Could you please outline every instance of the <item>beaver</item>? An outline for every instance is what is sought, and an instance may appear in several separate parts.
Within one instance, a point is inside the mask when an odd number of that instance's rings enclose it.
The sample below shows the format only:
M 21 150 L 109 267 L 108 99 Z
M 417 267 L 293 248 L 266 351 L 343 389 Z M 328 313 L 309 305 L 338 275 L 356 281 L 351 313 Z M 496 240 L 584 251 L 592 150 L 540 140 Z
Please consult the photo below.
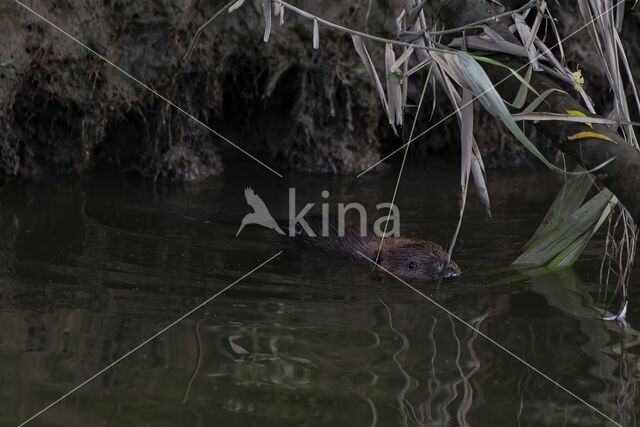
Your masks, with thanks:
M 349 223 L 344 224 L 344 234 L 340 236 L 338 227 L 334 224 L 328 224 L 328 228 L 324 229 L 320 217 L 312 216 L 305 219 L 314 235 L 310 235 L 300 224 L 296 223 L 294 232 L 290 234 L 306 245 L 310 245 L 331 252 L 348 256 L 364 262 L 363 255 L 373 261 L 377 259 L 377 263 L 385 270 L 403 279 L 413 281 L 428 281 L 437 280 L 441 277 L 449 279 L 460 275 L 461 271 L 457 264 L 450 260 L 443 275 L 443 268 L 446 263 L 447 254 L 441 246 L 431 241 L 401 237 L 385 237 L 379 257 L 380 238 L 372 233 L 362 236 L 359 228 Z M 288 224 L 282 224 L 283 229 L 289 230 Z

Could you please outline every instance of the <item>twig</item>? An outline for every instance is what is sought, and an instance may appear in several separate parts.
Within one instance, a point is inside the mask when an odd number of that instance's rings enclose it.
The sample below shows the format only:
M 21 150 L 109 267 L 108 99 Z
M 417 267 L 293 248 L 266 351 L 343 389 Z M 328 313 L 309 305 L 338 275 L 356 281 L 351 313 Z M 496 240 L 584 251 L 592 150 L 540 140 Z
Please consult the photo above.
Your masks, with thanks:
M 182 60 L 182 64 L 185 65 L 188 61 L 202 33 L 206 28 L 210 24 L 233 5 L 239 1 L 237 0 L 232 0 L 224 6 L 203 24 L 199 27 L 194 36 L 189 46 L 187 51 Z
M 514 13 L 518 13 L 528 9 L 535 5 L 539 1 L 535 0 L 531 0 L 524 5 L 516 9 L 470 23 L 463 26 L 454 28 L 437 31 L 429 31 L 428 34 L 433 35 L 444 35 L 458 33 L 471 28 L 480 27 L 484 24 L 496 22 L 506 17 L 510 17 Z M 402 35 L 407 35 L 416 36 L 417 39 L 425 33 L 422 31 L 405 31 Z M 417 15 L 427 2 L 425 1 L 420 5 L 409 15 L 411 19 L 415 13 Z
M 295 13 L 310 20 L 315 20 L 324 25 L 350 34 L 355 35 L 372 40 L 385 43 L 390 43 L 397 46 L 410 47 L 417 49 L 430 50 L 430 48 L 423 46 L 402 41 L 389 39 L 373 35 L 336 24 L 332 22 L 312 14 L 296 7 L 282 0 L 273 0 L 273 3 L 277 3 Z

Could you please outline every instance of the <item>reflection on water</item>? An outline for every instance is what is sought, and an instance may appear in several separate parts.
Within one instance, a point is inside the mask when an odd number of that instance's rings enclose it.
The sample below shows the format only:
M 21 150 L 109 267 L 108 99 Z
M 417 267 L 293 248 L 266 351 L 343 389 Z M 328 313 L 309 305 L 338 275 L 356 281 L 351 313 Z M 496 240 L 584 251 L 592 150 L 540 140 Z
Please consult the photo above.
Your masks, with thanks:
M 0 425 L 17 425 L 278 251 L 285 253 L 33 421 L 32 425 L 71 426 L 345 425 L 512 426 L 605 425 L 607 420 L 393 279 L 371 276 L 369 266 L 299 247 L 269 230 L 251 226 L 234 238 L 239 220 L 246 212 L 243 188 L 251 185 L 278 217 L 287 213 L 287 187 L 296 186 L 300 207 L 308 202 L 322 203 L 321 190 L 330 191 L 330 202 L 362 202 L 374 213 L 376 204 L 390 200 L 395 178 L 393 169 L 356 180 L 351 177 L 291 176 L 281 180 L 241 164 L 223 177 L 189 188 L 134 181 L 115 176 L 2 185 L 0 198 Z M 638 365 L 637 333 L 601 319 L 592 299 L 598 298 L 599 242 L 574 270 L 532 275 L 507 268 L 542 217 L 560 184 L 557 177 L 533 174 L 515 176 L 493 173 L 489 180 L 495 218 L 485 222 L 472 196 L 454 258 L 465 272 L 461 278 L 443 285 L 419 284 L 422 291 L 624 425 L 636 425 Z M 407 171 L 398 195 L 403 234 L 446 242 L 454 228 L 457 209 L 457 177 L 435 166 L 425 170 L 414 166 Z M 632 303 L 629 314 L 631 327 L 640 324 Z

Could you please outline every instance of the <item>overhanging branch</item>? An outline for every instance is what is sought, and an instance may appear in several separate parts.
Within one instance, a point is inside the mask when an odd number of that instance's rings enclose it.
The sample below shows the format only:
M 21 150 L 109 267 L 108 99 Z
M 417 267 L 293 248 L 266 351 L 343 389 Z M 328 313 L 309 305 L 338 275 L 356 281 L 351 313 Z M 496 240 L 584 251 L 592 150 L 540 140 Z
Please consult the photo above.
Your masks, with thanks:
M 585 138 L 577 140 L 568 140 L 569 136 L 585 130 L 583 124 L 560 121 L 542 121 L 533 125 L 563 152 L 567 154 L 586 169 L 592 169 L 602 164 L 608 160 L 613 159 L 596 173 L 598 179 L 613 192 L 631 214 L 636 223 L 640 223 L 640 151 L 628 144 L 614 131 L 604 125 L 593 123 L 592 132 L 608 136 L 613 142 L 595 138 Z M 447 27 L 458 27 L 488 18 L 495 13 L 487 3 L 470 0 L 436 0 L 431 3 L 432 10 Z M 482 64 L 492 82 L 501 82 L 496 88 L 504 99 L 514 99 L 520 87 L 520 82 L 510 76 L 510 71 L 487 64 Z M 546 111 L 561 114 L 567 114 L 567 110 L 576 110 L 592 116 L 571 94 L 556 91 L 546 99 Z M 530 83 L 540 92 L 552 88 L 567 90 L 562 83 L 541 72 L 534 72 Z M 505 55 L 496 55 L 495 59 L 514 69 L 519 69 L 525 64 L 521 59 Z M 504 22 L 496 22 L 491 28 L 509 41 L 516 41 Z M 533 101 L 535 94 L 529 93 L 529 101 Z

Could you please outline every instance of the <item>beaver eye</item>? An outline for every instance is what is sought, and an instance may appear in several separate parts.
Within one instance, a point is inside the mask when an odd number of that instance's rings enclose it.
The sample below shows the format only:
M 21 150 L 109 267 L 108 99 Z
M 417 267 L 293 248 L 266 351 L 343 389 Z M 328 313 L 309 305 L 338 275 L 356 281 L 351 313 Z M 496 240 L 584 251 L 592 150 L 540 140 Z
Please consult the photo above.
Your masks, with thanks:
M 411 261 L 408 266 L 410 270 L 411 269 L 412 270 L 416 268 L 416 263 L 413 261 Z

